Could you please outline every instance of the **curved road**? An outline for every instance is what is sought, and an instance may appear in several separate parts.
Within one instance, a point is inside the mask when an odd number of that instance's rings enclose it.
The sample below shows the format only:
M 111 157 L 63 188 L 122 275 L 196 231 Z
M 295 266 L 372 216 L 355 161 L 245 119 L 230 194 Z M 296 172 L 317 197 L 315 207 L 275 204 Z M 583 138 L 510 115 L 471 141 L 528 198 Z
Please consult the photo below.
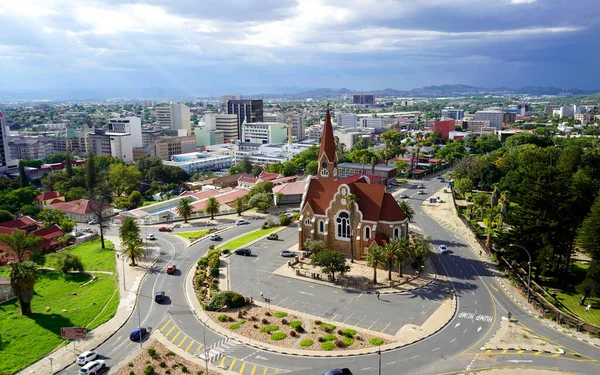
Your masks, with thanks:
M 420 204 L 426 195 L 417 195 L 416 183 L 407 193 L 416 211 L 415 225 L 424 230 L 432 239 L 435 248 L 443 242 L 451 250 L 451 254 L 432 254 L 432 261 L 438 273 L 445 280 L 433 285 L 455 289 L 458 300 L 457 312 L 451 322 L 437 334 L 409 346 L 381 353 L 344 358 L 312 358 L 284 355 L 256 349 L 206 329 L 207 346 L 211 348 L 211 361 L 241 374 L 255 375 L 279 372 L 302 375 L 319 374 L 336 367 L 348 367 L 356 374 L 376 374 L 381 362 L 381 374 L 434 374 L 493 367 L 512 366 L 559 369 L 564 371 L 592 374 L 600 373 L 600 353 L 597 348 L 562 334 L 527 314 L 506 294 L 474 252 L 459 236 L 438 223 L 422 211 Z M 200 354 L 205 326 L 191 313 L 185 297 L 185 275 L 207 250 L 210 240 L 203 240 L 188 249 L 176 236 L 159 233 L 153 228 L 147 231 L 155 234 L 162 249 L 162 257 L 142 283 L 138 308 L 124 326 L 97 350 L 107 358 L 107 364 L 113 366 L 127 357 L 139 343 L 130 342 L 128 336 L 132 329 L 138 326 L 138 312 L 142 321 L 141 326 L 160 330 L 178 346 L 191 353 Z M 564 349 L 565 355 L 522 353 L 515 351 L 485 353 L 479 349 L 496 331 L 502 318 L 509 311 L 525 326 Z M 258 228 L 263 221 L 256 220 L 247 225 L 228 229 L 221 234 L 226 240 Z M 160 306 L 153 302 L 154 291 L 164 290 L 171 299 Z M 428 193 L 439 190 L 444 184 L 434 179 L 423 182 Z M 330 294 L 330 299 L 336 303 L 343 303 L 351 293 Z M 167 275 L 163 270 L 173 262 L 182 272 L 175 275 Z M 372 298 L 372 316 L 378 316 L 382 302 Z M 407 297 L 404 295 L 386 295 L 385 299 L 395 302 Z M 75 374 L 78 367 L 74 365 L 63 372 L 67 374 Z M 403 311 L 399 306 L 395 312 L 402 317 Z

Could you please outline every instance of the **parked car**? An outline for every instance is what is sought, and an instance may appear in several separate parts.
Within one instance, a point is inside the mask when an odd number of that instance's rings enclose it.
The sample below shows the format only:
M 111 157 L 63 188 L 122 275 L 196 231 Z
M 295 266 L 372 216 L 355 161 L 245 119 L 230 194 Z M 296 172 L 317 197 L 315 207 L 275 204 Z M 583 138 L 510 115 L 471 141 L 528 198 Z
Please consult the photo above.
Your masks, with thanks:
M 171 265 L 167 267 L 166 272 L 168 274 L 172 274 L 176 271 L 176 267 L 175 265 Z
M 235 254 L 240 255 L 248 256 L 251 255 L 251 250 L 248 248 L 240 248 L 235 250 Z
M 284 257 L 294 257 L 296 254 L 293 252 L 289 250 L 282 250 L 280 253 L 281 256 Z
M 95 360 L 93 361 L 88 363 L 81 368 L 80 367 L 79 373 L 83 375 L 89 375 L 91 374 L 96 375 L 100 370 L 104 369 L 106 365 L 104 360 Z
M 156 240 L 156 236 L 155 238 L 154 234 L 147 234 L 146 237 L 147 240 Z
M 439 245 L 440 253 L 443 254 L 447 254 L 449 252 L 448 248 L 444 245 Z
M 139 341 L 143 339 L 148 333 L 146 328 L 135 328 L 130 334 L 130 340 L 135 341 Z
M 409 198 L 408 195 L 404 194 L 400 194 L 399 198 L 400 197 L 402 199 L 407 199 Z
M 99 355 L 96 351 L 86 351 L 82 353 L 81 353 L 76 360 L 78 365 L 84 365 L 93 360 Z
M 336 369 L 333 369 L 328 371 L 324 374 L 322 375 L 353 375 L 351 371 L 347 368 L 338 369 L 340 368 Z
M 423 189 L 426 187 L 424 185 L 420 184 L 418 186 L 417 184 L 417 189 Z
M 88 233 L 92 233 L 93 232 L 91 228 L 85 228 L 81 230 L 83 231 L 82 232 Z
M 172 228 L 168 227 L 160 227 L 159 230 L 161 232 L 171 232 L 172 230 Z
M 421 195 L 425 194 L 425 191 L 424 190 L 420 190 L 419 189 L 418 194 Z
M 90 225 L 94 225 L 98 224 L 98 220 L 97 219 L 93 219 L 87 222 L 89 223 L 86 224 Z
M 244 225 L 249 224 L 249 222 L 245 220 L 237 220 L 235 223 L 235 225 Z
M 440 182 L 445 182 L 445 180 L 442 176 L 442 178 L 440 178 Z
M 155 293 L 155 302 L 160 303 L 164 301 L 165 297 L 165 293 L 164 291 L 160 291 Z
M 210 235 L 209 239 L 213 241 L 217 241 L 222 239 L 220 235 L 216 234 L 211 234 L 213 235 Z
M 269 240 L 278 240 L 279 238 L 278 239 L 278 234 L 276 233 L 272 233 L 266 238 Z

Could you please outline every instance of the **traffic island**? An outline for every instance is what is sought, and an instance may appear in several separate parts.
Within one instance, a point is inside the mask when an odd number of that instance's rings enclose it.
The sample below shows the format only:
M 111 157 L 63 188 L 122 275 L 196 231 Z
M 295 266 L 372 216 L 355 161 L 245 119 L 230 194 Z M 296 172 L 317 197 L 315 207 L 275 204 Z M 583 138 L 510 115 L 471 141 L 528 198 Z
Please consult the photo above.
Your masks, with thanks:
M 484 350 L 519 350 L 560 354 L 564 354 L 564 351 L 557 346 L 541 338 L 534 332 L 521 325 L 516 321 L 503 317 L 500 326 L 494 335 L 481 349 Z

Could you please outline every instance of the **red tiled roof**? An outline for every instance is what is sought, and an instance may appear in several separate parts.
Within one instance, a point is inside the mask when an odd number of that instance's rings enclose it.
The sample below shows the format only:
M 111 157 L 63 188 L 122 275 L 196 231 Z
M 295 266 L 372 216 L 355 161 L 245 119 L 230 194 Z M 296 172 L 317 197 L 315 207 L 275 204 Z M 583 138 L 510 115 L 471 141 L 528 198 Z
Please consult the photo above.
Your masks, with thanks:
M 217 190 L 213 189 L 208 189 L 206 190 L 192 194 L 193 197 L 199 200 L 205 199 L 210 197 L 213 196 L 218 195 L 221 193 Z
M 278 178 L 279 178 L 280 174 L 274 173 L 264 172 L 263 170 L 257 178 L 263 181 L 267 181 L 274 180 Z
M 65 233 L 62 229 L 55 224 L 49 227 L 40 229 L 32 233 L 34 234 L 34 235 L 42 237 L 50 240 L 59 237 L 63 236 Z
M 293 182 L 285 184 L 279 185 L 273 187 L 273 193 L 281 193 L 284 195 L 302 195 L 304 192 L 306 186 L 306 182 L 302 181 L 300 182 Z
M 279 178 L 274 180 L 272 180 L 273 184 L 280 184 L 289 181 L 295 180 L 302 176 L 294 175 L 296 176 L 291 176 Z
M 248 176 L 251 176 L 246 173 L 239 173 L 237 174 L 220 177 L 216 179 L 215 183 L 220 183 L 220 184 L 236 182 L 240 177 L 245 176 L 250 177 Z
M 258 178 L 247 177 L 243 176 L 238 179 L 238 182 L 255 183 L 258 181 Z
M 367 247 L 370 247 L 374 242 L 378 244 L 377 245 L 381 246 L 385 246 L 385 245 L 388 241 L 388 237 L 384 234 L 378 234 L 376 237 L 372 238 L 370 238 L 367 242 Z
M 100 203 L 96 201 L 92 201 L 84 199 L 74 200 L 74 201 L 54 203 L 50 205 L 55 209 L 76 214 L 82 215 L 86 214 L 93 213 L 95 209 L 98 209 Z M 112 205 L 104 204 L 102 209 L 111 209 Z
M 220 204 L 228 204 L 234 201 L 236 198 L 245 196 L 249 191 L 242 189 L 237 190 L 233 190 L 227 193 L 221 194 L 214 197 Z M 192 203 L 192 207 L 196 210 L 194 211 L 203 210 L 206 205 L 208 198 L 207 198 L 197 202 Z
M 406 215 L 400 207 L 397 202 L 391 194 L 387 193 L 383 196 L 382 207 L 380 214 L 380 220 L 384 221 L 393 222 L 402 221 L 406 219 Z
M 36 197 L 35 200 L 38 201 L 43 201 L 60 197 L 64 197 L 64 195 L 55 191 L 47 191 L 49 192 L 44 192 Z
M 23 229 L 29 227 L 41 227 L 42 224 L 36 221 L 30 217 L 29 216 L 25 216 L 20 218 L 6 222 L 2 223 L 0 223 L 0 227 L 7 228 L 9 229 L 9 233 L 11 232 L 10 229 Z
M 326 116 L 322 135 L 320 151 L 319 150 L 318 160 L 320 160 L 324 152 L 327 156 L 328 160 L 331 162 L 337 162 L 337 159 L 335 142 L 329 107 L 327 107 Z

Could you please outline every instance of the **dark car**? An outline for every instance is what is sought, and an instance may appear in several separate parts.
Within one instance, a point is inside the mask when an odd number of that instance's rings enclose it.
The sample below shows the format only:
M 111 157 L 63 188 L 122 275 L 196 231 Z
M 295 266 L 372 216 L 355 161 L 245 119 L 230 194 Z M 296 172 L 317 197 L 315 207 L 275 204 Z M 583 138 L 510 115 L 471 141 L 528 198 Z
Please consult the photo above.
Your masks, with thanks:
M 130 340 L 135 341 L 139 341 L 143 339 L 147 334 L 148 333 L 146 328 L 136 328 L 131 332 L 130 336 Z
M 156 292 L 155 297 L 155 302 L 160 303 L 164 301 L 165 297 L 165 292 L 163 291 L 159 291 L 161 292 Z
M 338 369 L 340 368 L 336 369 L 333 369 L 328 371 L 323 375 L 353 375 L 351 371 L 347 368 Z
M 158 230 L 161 232 L 171 232 L 172 230 L 172 228 L 166 227 L 160 227 Z
M 248 248 L 242 248 L 235 250 L 235 254 L 240 255 L 248 256 L 251 255 L 251 250 Z

